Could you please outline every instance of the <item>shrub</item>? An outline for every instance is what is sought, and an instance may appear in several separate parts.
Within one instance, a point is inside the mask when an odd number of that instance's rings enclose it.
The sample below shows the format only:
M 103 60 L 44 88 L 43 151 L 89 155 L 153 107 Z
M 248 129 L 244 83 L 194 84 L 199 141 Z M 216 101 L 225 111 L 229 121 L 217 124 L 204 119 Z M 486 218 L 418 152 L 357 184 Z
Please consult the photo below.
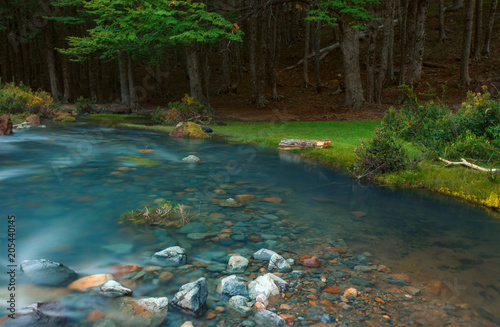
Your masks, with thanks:
M 192 97 L 186 94 L 180 101 L 174 102 L 170 102 L 167 109 L 160 109 L 159 107 L 153 115 L 153 120 L 163 125 L 175 125 L 182 121 L 192 121 L 210 123 L 213 118 L 213 112 L 210 108 L 203 105 Z
M 457 136 L 456 125 L 450 110 L 441 104 L 430 101 L 426 103 L 415 106 L 407 105 L 401 109 L 399 113 L 393 108 L 390 109 L 383 119 L 384 127 L 388 129 L 403 139 L 408 141 L 417 143 L 435 149 L 439 149 L 444 144 L 451 141 Z
M 403 146 L 400 139 L 393 133 L 383 128 L 376 128 L 374 137 L 367 142 L 363 141 L 361 147 L 355 150 L 360 158 L 357 164 L 357 169 L 367 172 L 374 171 L 381 173 L 405 169 L 410 162 L 407 150 Z
M 29 112 L 36 115 L 42 108 L 57 108 L 50 94 L 44 91 L 33 92 L 29 87 L 22 84 L 16 85 L 13 83 L 8 83 L 0 86 L 0 110 L 12 114 L 16 114 L 24 112 Z
M 485 135 L 481 136 L 477 136 L 467 129 L 466 134 L 461 136 L 447 147 L 445 153 L 445 157 L 451 159 L 470 158 L 493 159 L 497 159 L 499 156 L 499 152 Z
M 93 104 L 91 99 L 85 98 L 81 96 L 75 101 L 75 108 L 81 113 L 91 113 L 93 112 L 92 109 Z
M 469 131 L 478 136 L 485 135 L 488 139 L 492 140 L 500 138 L 500 103 L 489 99 L 489 95 L 486 91 L 484 94 L 480 94 L 468 93 L 467 100 L 462 105 L 456 116 L 457 126 L 458 130 L 461 135 L 465 135 Z

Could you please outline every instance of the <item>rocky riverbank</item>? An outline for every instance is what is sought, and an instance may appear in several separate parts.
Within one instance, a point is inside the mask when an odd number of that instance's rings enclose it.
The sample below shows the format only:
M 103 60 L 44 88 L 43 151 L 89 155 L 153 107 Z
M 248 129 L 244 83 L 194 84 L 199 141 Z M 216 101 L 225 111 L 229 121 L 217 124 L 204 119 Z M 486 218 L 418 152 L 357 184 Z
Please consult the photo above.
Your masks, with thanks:
M 63 295 L 56 301 L 34 304 L 17 312 L 16 319 L 2 318 L 3 326 L 25 326 L 30 324 L 40 326 L 192 326 L 383 326 L 495 326 L 497 322 L 490 321 L 465 308 L 452 306 L 413 286 L 407 275 L 392 272 L 390 268 L 374 262 L 370 253 L 353 254 L 343 239 L 334 239 L 325 244 L 317 244 L 304 255 L 299 245 L 295 251 L 277 252 L 264 248 L 254 252 L 245 248 L 235 248 L 227 252 L 212 252 L 190 251 L 178 246 L 169 247 L 152 254 L 142 267 L 134 264 L 121 264 L 110 267 L 102 274 L 82 277 L 63 265 L 47 260 L 26 260 L 20 265 L 25 275 L 39 289 Z M 209 228 L 199 223 L 190 223 L 181 228 L 189 239 L 202 239 Z M 230 228 L 243 227 L 241 223 L 233 225 L 226 223 L 219 236 L 222 241 L 236 236 Z M 157 229 L 156 235 L 161 239 L 168 237 L 166 232 Z M 173 312 L 179 313 L 174 321 L 168 320 Z

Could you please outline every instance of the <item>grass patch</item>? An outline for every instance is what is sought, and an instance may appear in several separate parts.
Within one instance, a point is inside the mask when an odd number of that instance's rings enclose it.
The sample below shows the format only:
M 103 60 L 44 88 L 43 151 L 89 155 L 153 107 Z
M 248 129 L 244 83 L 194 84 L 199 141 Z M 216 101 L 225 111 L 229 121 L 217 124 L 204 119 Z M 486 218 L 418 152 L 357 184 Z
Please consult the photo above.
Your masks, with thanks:
M 234 143 L 254 143 L 270 149 L 277 149 L 281 138 L 312 139 L 332 139 L 332 145 L 325 149 L 313 149 L 293 150 L 316 160 L 347 171 L 353 174 L 355 164 L 358 158 L 353 150 L 361 145 L 361 139 L 369 139 L 374 135 L 375 127 L 380 126 L 380 121 L 374 121 L 309 122 L 272 123 L 268 122 L 229 122 L 224 126 L 212 126 L 214 130 L 214 138 Z M 495 179 L 490 177 L 486 173 L 463 167 L 445 167 L 444 164 L 427 159 L 420 162 L 416 168 L 374 176 L 374 180 L 380 183 L 410 188 L 419 188 L 461 199 L 473 203 L 497 209 L 500 205 L 500 175 Z M 133 124 L 120 124 L 124 127 L 140 129 L 165 133 L 171 132 L 174 127 L 170 126 L 148 126 Z M 420 158 L 424 155 L 422 148 L 410 142 L 402 142 L 411 159 Z
M 118 114 L 101 113 L 97 114 L 89 114 L 82 117 L 81 119 L 85 120 L 89 120 L 95 123 L 99 123 L 104 125 L 115 126 L 126 123 L 133 124 L 150 124 L 152 123 L 151 119 L 142 115 L 134 114 Z

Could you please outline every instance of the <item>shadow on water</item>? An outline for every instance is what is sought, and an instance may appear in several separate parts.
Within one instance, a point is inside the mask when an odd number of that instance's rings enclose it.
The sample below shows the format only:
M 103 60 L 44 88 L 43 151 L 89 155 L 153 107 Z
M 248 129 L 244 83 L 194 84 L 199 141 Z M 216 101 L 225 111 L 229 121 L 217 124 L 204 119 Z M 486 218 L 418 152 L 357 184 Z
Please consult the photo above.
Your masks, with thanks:
M 154 252 L 175 244 L 185 247 L 197 262 L 225 263 L 230 249 L 239 248 L 247 255 L 260 248 L 245 237 L 224 243 L 187 240 L 174 229 L 159 230 L 118 225 L 117 220 L 121 212 L 140 208 L 161 198 L 188 205 L 199 221 L 220 230 L 227 219 L 239 224 L 233 230 L 264 237 L 267 246 L 298 255 L 307 253 L 309 244 L 318 243 L 326 244 L 342 237 L 353 252 L 371 252 L 375 261 L 390 266 L 392 270 L 409 274 L 413 281 L 443 299 L 454 304 L 465 304 L 500 316 L 500 222 L 483 211 L 450 199 L 419 192 L 359 184 L 348 177 L 310 162 L 304 162 L 291 155 L 280 155 L 248 145 L 232 145 L 215 141 L 174 139 L 156 133 L 100 127 L 85 122 L 22 132 L 0 139 L 0 212 L 17 216 L 18 261 L 43 258 L 61 262 L 83 275 L 106 272 L 111 265 L 122 263 L 135 263 L 142 266 Z M 238 194 L 251 194 L 257 197 L 244 207 L 252 212 L 265 212 L 265 219 L 260 218 L 254 226 L 245 223 L 250 215 L 241 209 L 220 207 L 214 200 L 232 197 Z M 65 296 L 61 290 L 48 291 L 27 284 L 18 306 Z M 155 284 L 146 284 L 133 291 L 136 296 L 161 296 Z M 166 285 L 162 294 L 172 296 L 187 277 Z M 180 159 L 192 153 L 202 159 L 202 165 L 187 164 Z M 289 244 L 277 242 L 274 234 L 292 238 Z M 430 281 L 440 281 L 445 285 L 442 289 L 432 290 Z M 279 198 L 284 201 L 280 204 L 260 201 L 264 198 Z M 293 225 L 294 229 L 284 228 L 282 220 Z M 2 300 L 7 296 L 3 288 L 0 292 Z M 147 148 L 155 151 L 144 153 L 139 150 Z M 0 281 L 4 285 L 6 276 L 1 276 Z M 0 262 L 6 266 L 3 255 Z M 191 277 L 201 277 L 198 272 Z

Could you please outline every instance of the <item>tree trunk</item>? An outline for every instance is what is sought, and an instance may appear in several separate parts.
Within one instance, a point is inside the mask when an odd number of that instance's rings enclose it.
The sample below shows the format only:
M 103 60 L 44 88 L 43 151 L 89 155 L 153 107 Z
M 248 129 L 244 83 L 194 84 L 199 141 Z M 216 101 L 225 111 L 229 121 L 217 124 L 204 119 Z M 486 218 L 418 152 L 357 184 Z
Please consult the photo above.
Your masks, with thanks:
M 473 60 L 480 60 L 481 54 L 481 48 L 480 50 L 481 45 L 482 23 L 482 18 L 483 12 L 482 8 L 483 4 L 483 0 L 476 0 L 475 3 L 475 8 L 474 35 L 473 56 L 472 54 Z
M 269 45 L 269 32 L 266 28 L 269 14 L 271 13 L 267 10 L 260 15 L 260 20 L 257 25 L 258 25 L 258 32 L 257 43 L 260 45 L 258 49 L 258 58 L 257 62 L 258 66 L 257 75 L 257 97 L 255 101 L 258 107 L 263 107 L 269 103 L 265 96 L 266 74 L 268 43 Z
M 120 79 L 121 101 L 121 105 L 129 107 L 130 105 L 129 87 L 128 80 L 127 59 L 126 55 L 124 51 L 121 51 L 119 57 L 119 71 Z
M 348 19 L 341 19 L 339 23 L 341 34 L 340 48 L 342 53 L 345 88 L 345 101 L 344 105 L 349 108 L 358 108 L 362 105 L 364 98 L 360 72 L 359 55 L 359 30 L 350 26 Z
M 321 39 L 321 21 L 318 21 L 317 23 L 315 35 L 315 80 L 317 92 L 320 93 L 323 87 L 320 74 L 320 61 Z
M 387 75 L 388 70 L 390 65 L 391 66 L 393 65 L 389 63 L 389 58 L 392 58 L 393 46 L 393 38 L 391 41 L 391 33 L 393 37 L 394 25 L 393 21 L 394 7 L 394 0 L 389 0 L 385 3 L 384 16 L 384 20 L 383 37 L 381 53 L 380 60 L 380 67 L 378 73 L 376 77 L 374 93 L 374 100 L 378 103 L 382 103 L 382 92 Z
M 126 57 L 127 65 L 127 72 L 128 86 L 130 103 L 130 107 L 134 107 L 136 104 L 136 94 L 133 75 L 133 69 L 132 62 L 130 54 L 127 53 Z
M 71 89 L 70 76 L 68 64 L 70 64 L 66 55 L 62 55 L 62 66 L 63 86 L 64 90 L 62 103 L 68 103 L 71 97 Z
M 497 7 L 497 0 L 492 0 L 490 10 L 490 12 L 488 24 L 488 28 L 486 32 L 482 54 L 484 56 L 489 56 L 490 52 L 490 45 L 492 33 L 492 31 L 494 23 L 495 14 Z
M 311 28 L 310 29 L 311 23 L 311 21 L 306 21 L 305 23 L 304 48 L 304 54 L 303 69 L 302 74 L 303 72 L 303 87 L 306 88 L 311 84 L 309 80 L 308 74 L 309 66 L 308 58 L 310 50 L 309 48 L 310 44 Z
M 187 61 L 187 65 L 189 77 L 190 87 L 190 94 L 194 99 L 198 101 L 205 106 L 209 106 L 208 100 L 203 91 L 203 82 L 198 49 L 196 45 L 191 45 L 186 48 Z
M 448 40 L 448 38 L 445 33 L 445 9 L 444 0 L 439 0 L 439 42 L 442 43 Z
M 251 101 L 255 103 L 258 96 L 257 73 L 257 27 L 256 18 L 253 14 L 248 21 L 248 47 L 249 73 L 250 81 Z
M 378 30 L 378 21 L 373 21 L 368 23 L 368 47 L 366 57 L 366 101 L 369 103 L 373 103 L 375 99 L 375 71 L 377 63 L 376 45 Z M 373 8 L 371 8 L 371 12 L 374 17 L 377 18 Z
M 464 17 L 464 24 L 462 48 L 461 60 L 460 65 L 460 77 L 459 86 L 464 87 L 468 87 L 471 81 L 469 74 L 469 70 L 470 56 L 472 32 L 473 26 L 474 4 L 474 0 L 466 0 L 465 6 Z
M 46 48 L 45 48 L 48 71 L 49 71 L 50 84 L 52 96 L 55 101 L 59 101 L 59 96 L 58 81 L 57 76 L 55 59 L 53 42 L 52 37 L 52 30 L 50 22 L 47 29 L 45 33 Z M 25 82 L 29 85 L 29 81 Z M 29 63 L 25 63 L 26 65 Z
M 402 46 L 402 54 L 400 74 L 400 83 L 408 85 L 417 84 L 421 80 L 425 40 L 425 29 L 428 5 L 427 0 L 405 0 L 404 26 L 402 26 L 405 42 Z
M 281 12 L 282 14 L 281 6 L 277 6 L 270 16 L 268 22 L 269 30 L 271 33 L 269 41 L 270 52 L 269 61 L 269 67 L 268 71 L 269 77 L 269 82 L 271 89 L 271 99 L 277 101 L 284 98 L 277 93 L 278 78 L 278 73 L 277 69 L 279 60 L 278 35 L 278 27 L 279 19 L 282 17 Z

